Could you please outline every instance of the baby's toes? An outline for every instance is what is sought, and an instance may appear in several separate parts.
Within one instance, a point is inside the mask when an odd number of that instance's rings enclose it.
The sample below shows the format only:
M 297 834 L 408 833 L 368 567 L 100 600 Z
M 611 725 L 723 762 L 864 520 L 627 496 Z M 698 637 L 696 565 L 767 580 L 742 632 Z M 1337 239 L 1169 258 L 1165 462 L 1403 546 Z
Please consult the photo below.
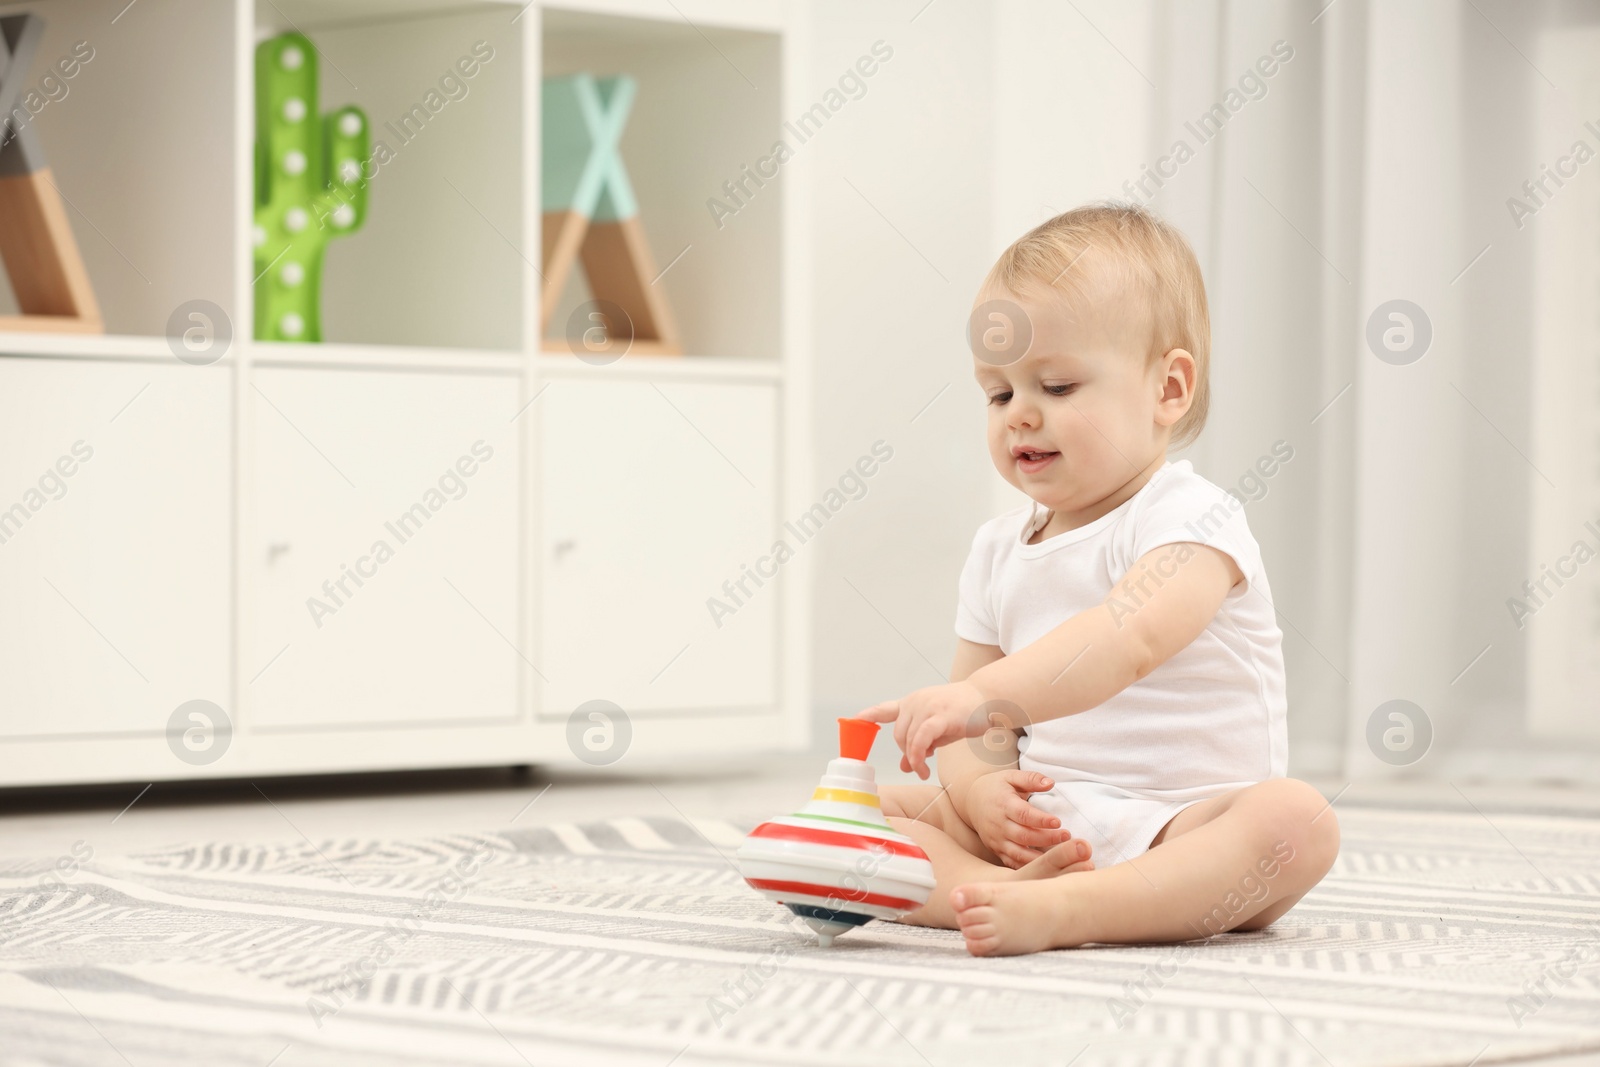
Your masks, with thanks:
M 1048 878 L 1082 869 L 1082 864 L 1091 860 L 1092 849 L 1088 842 L 1081 839 L 1075 839 L 1053 846 L 1018 870 L 1015 876 L 1020 879 L 1031 879 Z
M 1059 870 L 1060 874 L 1085 872 L 1094 870 L 1095 866 L 1091 854 L 1091 849 L 1088 843 L 1081 840 L 1065 851 L 1066 855 L 1057 859 L 1058 863 L 1063 864 Z
M 980 911 L 991 914 L 997 886 L 989 883 L 974 883 L 956 887 L 950 894 L 950 903 L 959 921 L 965 924 L 968 920 L 970 915 L 974 916 Z
M 961 931 L 966 947 L 970 955 L 981 957 L 995 955 L 1000 947 L 1000 939 L 997 930 L 991 925 L 981 924 L 972 926 L 962 925 Z
M 984 884 L 960 887 L 952 892 L 951 903 L 956 915 L 959 928 L 970 953 L 974 955 L 990 955 L 999 947 L 999 933 L 995 925 L 997 911 L 991 904 L 994 894 L 994 887 Z
M 1095 869 L 1091 846 L 1088 842 L 1078 839 L 1063 846 L 1059 846 L 1046 855 L 1058 866 L 1060 874 L 1076 873 Z

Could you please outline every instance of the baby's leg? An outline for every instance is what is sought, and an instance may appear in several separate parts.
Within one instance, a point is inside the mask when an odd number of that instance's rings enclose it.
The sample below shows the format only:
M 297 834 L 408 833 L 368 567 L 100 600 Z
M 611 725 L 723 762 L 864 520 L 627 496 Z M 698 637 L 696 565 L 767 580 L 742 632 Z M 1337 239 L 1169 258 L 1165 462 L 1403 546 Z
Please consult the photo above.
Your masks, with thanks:
M 1061 842 L 1018 870 L 1003 866 L 959 815 L 945 790 L 932 786 L 915 785 L 885 786 L 881 789 L 884 813 L 893 828 L 913 838 L 929 856 L 937 882 L 926 904 L 900 920 L 911 924 L 956 929 L 956 914 L 950 903 L 951 889 L 976 881 L 996 883 L 1046 878 L 1061 874 L 1094 870 L 1088 843 L 1077 839 Z
M 981 841 L 956 808 L 947 789 L 935 785 L 906 784 L 880 786 L 882 810 L 886 818 L 912 820 L 940 830 L 966 852 L 993 865 L 1000 865 L 1000 860 Z
M 1013 884 L 990 879 L 957 887 L 951 902 L 970 953 L 977 955 L 1011 954 L 1090 943 L 1162 943 L 1199 939 L 1234 928 L 1260 929 L 1281 915 L 1326 874 L 1337 855 L 1340 830 L 1331 807 L 1315 788 L 1295 779 L 1271 779 L 1187 809 L 1175 820 L 1160 844 L 1132 860 L 1066 879 Z

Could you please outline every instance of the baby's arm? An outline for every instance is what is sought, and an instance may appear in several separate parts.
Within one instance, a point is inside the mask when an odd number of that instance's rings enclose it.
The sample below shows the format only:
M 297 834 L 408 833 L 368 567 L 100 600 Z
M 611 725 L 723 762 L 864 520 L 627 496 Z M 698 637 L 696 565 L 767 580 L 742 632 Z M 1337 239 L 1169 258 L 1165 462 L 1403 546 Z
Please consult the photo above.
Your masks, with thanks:
M 1018 733 L 1013 729 L 993 729 L 980 740 L 967 738 L 949 744 L 938 750 L 937 772 L 955 813 L 1005 865 L 1018 869 L 1052 846 L 1071 838 L 1057 818 L 1030 804 L 1027 795 L 1053 788 L 1053 782 L 1042 774 L 1019 770 Z M 962 682 L 978 669 L 1004 659 L 1001 648 L 959 639 L 950 677 L 952 682 Z M 973 788 L 983 782 L 981 798 Z M 1019 725 L 996 721 L 998 727 Z
M 1214 548 L 1190 541 L 1159 546 L 1140 558 L 1101 604 L 1075 615 L 1033 643 L 974 672 L 968 679 L 988 701 L 1002 699 L 1016 703 L 1032 724 L 1094 708 L 1145 676 L 1196 639 L 1215 617 L 1229 591 L 1244 578 L 1233 558 Z
M 1000 728 L 978 742 L 962 738 L 939 750 L 937 765 L 941 788 L 936 791 L 929 786 L 886 784 L 880 790 L 886 814 L 923 822 L 941 829 L 963 849 L 987 861 L 996 860 L 1011 868 L 1020 868 L 1071 837 L 1057 818 L 1029 804 L 1028 795 L 1054 787 L 1046 775 L 1018 770 L 1017 733 Z M 960 639 L 950 674 L 957 686 L 975 670 L 1004 657 L 999 647 Z
M 1101 604 L 1076 614 L 1028 646 L 979 668 L 963 681 L 916 691 L 901 700 L 886 702 L 860 713 L 860 717 L 894 724 L 894 738 L 903 751 L 902 767 L 927 778 L 927 757 L 939 746 L 982 734 L 989 725 L 973 712 L 997 699 L 1014 703 L 1027 724 L 1034 724 L 1095 708 L 1143 677 L 1197 638 L 1215 616 L 1228 592 L 1244 578 L 1235 561 L 1221 551 L 1190 541 L 1159 546 L 1141 557 Z
M 972 783 L 987 772 L 1006 769 L 1005 762 L 987 763 L 964 742 L 957 742 L 940 749 L 937 764 L 939 780 L 949 793 L 956 810 L 970 826 L 972 821 L 966 810 L 966 794 Z M 957 648 L 950 676 L 950 682 L 961 682 L 980 669 L 1005 658 L 999 646 L 974 643 L 958 636 Z M 1017 767 L 1017 754 L 1013 745 L 1009 767 Z

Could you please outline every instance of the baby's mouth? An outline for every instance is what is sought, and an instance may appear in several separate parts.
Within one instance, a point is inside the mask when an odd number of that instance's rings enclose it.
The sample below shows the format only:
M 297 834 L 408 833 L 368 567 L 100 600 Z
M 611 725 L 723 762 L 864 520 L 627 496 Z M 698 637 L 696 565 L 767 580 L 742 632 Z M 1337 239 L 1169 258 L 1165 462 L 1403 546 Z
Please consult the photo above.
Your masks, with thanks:
M 1045 468 L 1060 454 L 1055 451 L 1020 451 L 1014 454 L 1019 468 L 1025 473 L 1035 473 Z

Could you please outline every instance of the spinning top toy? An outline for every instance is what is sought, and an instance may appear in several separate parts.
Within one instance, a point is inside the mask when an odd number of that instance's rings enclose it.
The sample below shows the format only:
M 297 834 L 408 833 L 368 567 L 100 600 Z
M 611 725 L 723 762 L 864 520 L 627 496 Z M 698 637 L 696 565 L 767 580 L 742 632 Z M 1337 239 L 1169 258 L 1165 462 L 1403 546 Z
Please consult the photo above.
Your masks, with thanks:
M 877 734 L 878 723 L 840 717 L 840 757 L 831 761 L 811 799 L 799 812 L 762 823 L 748 835 L 735 856 L 749 886 L 792 911 L 817 933 L 824 948 L 838 935 L 875 919 L 896 919 L 924 905 L 936 883 L 928 856 L 912 839 L 892 829 L 882 814 L 873 768 L 865 762 Z

